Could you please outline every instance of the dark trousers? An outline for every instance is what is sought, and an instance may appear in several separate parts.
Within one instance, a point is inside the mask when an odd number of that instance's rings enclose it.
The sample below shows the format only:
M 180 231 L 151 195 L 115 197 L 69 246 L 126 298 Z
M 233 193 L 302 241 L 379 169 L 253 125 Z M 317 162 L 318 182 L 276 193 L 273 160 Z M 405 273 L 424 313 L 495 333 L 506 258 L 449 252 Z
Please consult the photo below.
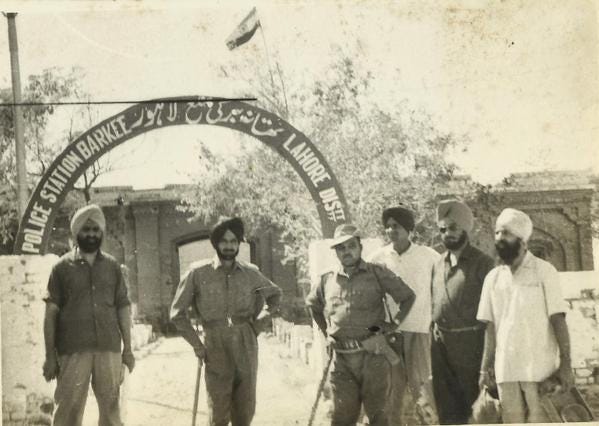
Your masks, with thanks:
M 471 413 L 471 408 L 479 393 L 478 381 L 484 342 L 484 329 L 459 332 L 443 332 L 436 330 L 433 334 L 433 339 L 431 347 L 431 352 L 433 387 L 440 424 L 467 424 Z
M 388 401 L 391 395 L 391 365 L 384 356 L 362 351 L 355 353 L 334 353 L 329 378 L 333 399 L 332 425 L 347 426 L 356 424 L 359 419 L 362 403 L 370 425 L 385 426 L 389 425 Z
M 255 412 L 256 402 L 256 386 L 258 359 L 258 347 L 256 334 L 248 323 L 229 327 L 225 326 L 206 329 L 205 343 L 207 351 L 205 376 L 209 410 L 209 425 L 214 426 L 224 426 L 230 423 L 234 426 L 246 426 L 250 425 Z

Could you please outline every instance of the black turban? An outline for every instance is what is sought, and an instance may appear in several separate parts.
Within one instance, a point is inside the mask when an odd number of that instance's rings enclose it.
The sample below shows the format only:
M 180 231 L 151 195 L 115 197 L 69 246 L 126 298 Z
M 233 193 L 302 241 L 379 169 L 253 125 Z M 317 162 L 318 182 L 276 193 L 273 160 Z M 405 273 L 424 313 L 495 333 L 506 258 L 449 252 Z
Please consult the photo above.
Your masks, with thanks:
M 244 226 L 242 220 L 237 217 L 232 218 L 221 218 L 213 228 L 210 234 L 210 239 L 212 246 L 216 249 L 218 244 L 228 229 L 236 236 L 236 237 L 239 242 L 243 242 L 244 232 Z
M 399 206 L 385 209 L 382 214 L 382 219 L 383 227 L 386 227 L 388 219 L 392 218 L 400 224 L 405 230 L 409 232 L 414 230 L 415 225 L 414 216 L 411 210 L 404 207 Z

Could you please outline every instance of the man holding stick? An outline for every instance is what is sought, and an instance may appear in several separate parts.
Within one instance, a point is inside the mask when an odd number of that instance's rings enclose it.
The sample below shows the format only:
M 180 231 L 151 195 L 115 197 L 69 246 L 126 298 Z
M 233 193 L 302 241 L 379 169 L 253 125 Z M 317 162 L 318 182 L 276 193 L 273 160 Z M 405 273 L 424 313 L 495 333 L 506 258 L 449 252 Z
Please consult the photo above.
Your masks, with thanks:
M 210 240 L 217 253 L 215 258 L 201 261 L 193 265 L 180 282 L 171 306 L 170 317 L 183 337 L 192 347 L 200 362 L 206 362 L 206 372 L 205 376 L 209 409 L 209 424 L 213 426 L 225 426 L 231 421 L 233 426 L 245 426 L 250 425 L 254 415 L 256 403 L 256 385 L 258 361 L 258 351 L 257 336 L 263 323 L 269 322 L 272 315 L 278 314 L 281 289 L 261 274 L 255 265 L 236 260 L 244 234 L 243 222 L 238 218 L 220 220 L 211 232 Z M 187 309 L 194 305 L 205 333 L 204 343 L 199 337 L 186 314 Z M 261 311 L 264 301 L 268 310 Z

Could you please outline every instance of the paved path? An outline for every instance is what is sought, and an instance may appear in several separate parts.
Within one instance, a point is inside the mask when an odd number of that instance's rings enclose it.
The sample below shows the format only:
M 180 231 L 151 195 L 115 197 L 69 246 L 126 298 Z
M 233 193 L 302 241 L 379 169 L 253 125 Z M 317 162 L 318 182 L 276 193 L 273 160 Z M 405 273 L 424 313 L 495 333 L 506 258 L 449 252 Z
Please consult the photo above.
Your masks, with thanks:
M 127 426 L 168 426 L 191 425 L 194 389 L 197 365 L 192 351 L 182 338 L 164 338 L 142 353 L 132 374 L 127 380 L 125 394 L 125 418 Z M 253 424 L 258 426 L 265 425 L 281 426 L 290 425 L 306 425 L 316 392 L 318 377 L 309 367 L 298 360 L 288 356 L 286 348 L 274 338 L 261 336 L 258 381 L 258 405 Z M 84 420 L 84 426 L 96 425 L 98 416 L 95 399 L 90 393 Z M 202 378 L 197 422 L 198 426 L 207 424 L 206 392 Z M 326 424 L 323 405 L 315 424 Z

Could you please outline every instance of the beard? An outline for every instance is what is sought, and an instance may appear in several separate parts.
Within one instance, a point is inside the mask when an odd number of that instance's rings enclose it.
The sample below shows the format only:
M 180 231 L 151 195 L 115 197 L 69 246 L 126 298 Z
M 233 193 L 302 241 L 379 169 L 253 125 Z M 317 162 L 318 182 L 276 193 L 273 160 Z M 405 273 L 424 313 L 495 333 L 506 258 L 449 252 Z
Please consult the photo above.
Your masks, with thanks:
M 77 236 L 77 242 L 78 246 L 82 252 L 87 253 L 93 253 L 97 251 L 100 247 L 102 242 L 102 238 L 94 237 L 93 236 L 81 237 Z
M 443 238 L 443 242 L 446 248 L 450 250 L 456 250 L 463 246 L 466 241 L 467 237 L 467 234 L 464 230 L 457 240 L 448 240 L 446 235 Z
M 236 258 L 239 252 L 239 247 L 238 249 L 234 251 L 230 251 L 222 252 L 220 249 L 216 248 L 217 256 L 218 254 L 219 259 L 228 261 L 233 260 Z
M 518 256 L 520 252 L 522 245 L 522 241 L 519 239 L 514 242 L 510 243 L 506 241 L 499 241 L 495 243 L 495 248 L 498 255 L 505 264 L 511 265 Z

